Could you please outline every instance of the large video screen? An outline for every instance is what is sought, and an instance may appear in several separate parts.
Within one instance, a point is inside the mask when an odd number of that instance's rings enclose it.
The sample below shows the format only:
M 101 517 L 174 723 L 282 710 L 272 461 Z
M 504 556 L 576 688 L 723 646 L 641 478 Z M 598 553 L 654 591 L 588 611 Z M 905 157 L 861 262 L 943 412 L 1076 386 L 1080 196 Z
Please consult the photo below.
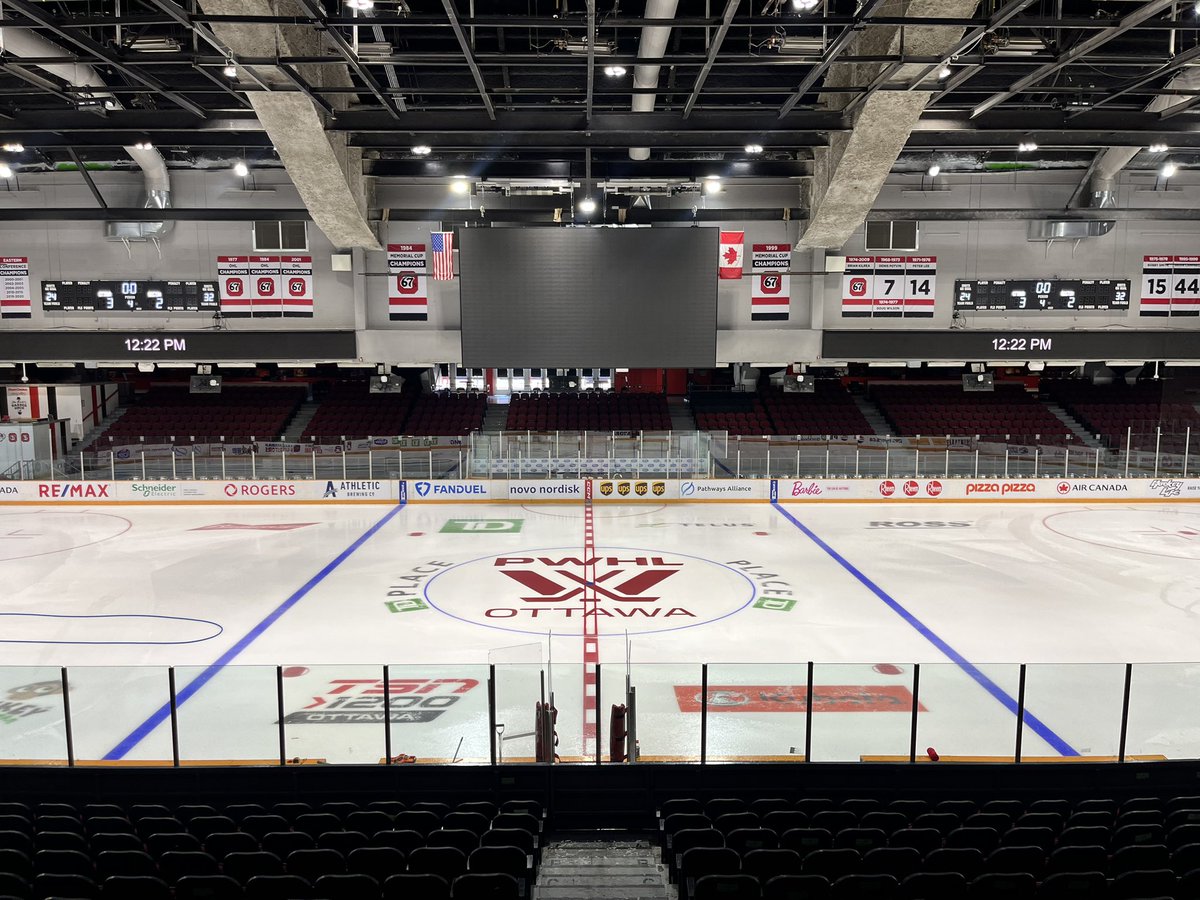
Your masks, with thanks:
M 716 364 L 717 230 L 708 228 L 635 229 L 631 228 L 492 228 L 460 231 L 462 365 L 470 367 L 712 367 Z

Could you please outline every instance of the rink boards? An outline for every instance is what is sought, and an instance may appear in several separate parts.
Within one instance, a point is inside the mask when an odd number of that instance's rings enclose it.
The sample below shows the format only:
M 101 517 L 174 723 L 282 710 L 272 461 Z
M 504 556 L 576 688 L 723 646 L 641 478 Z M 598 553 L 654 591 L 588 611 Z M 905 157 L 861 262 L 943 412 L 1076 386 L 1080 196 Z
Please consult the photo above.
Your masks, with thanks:
M 916 478 L 705 480 L 659 479 L 469 480 L 393 480 L 89 481 L 78 482 L 28 481 L 0 482 L 0 504 L 50 505 L 157 504 L 268 504 L 291 503 L 339 504 L 452 503 L 578 503 L 588 500 L 598 503 L 740 503 L 771 502 L 790 503 L 863 502 L 887 504 L 909 502 L 1061 502 L 1200 501 L 1200 478 L 1165 478 L 1113 479 L 1015 478 L 1010 479 Z

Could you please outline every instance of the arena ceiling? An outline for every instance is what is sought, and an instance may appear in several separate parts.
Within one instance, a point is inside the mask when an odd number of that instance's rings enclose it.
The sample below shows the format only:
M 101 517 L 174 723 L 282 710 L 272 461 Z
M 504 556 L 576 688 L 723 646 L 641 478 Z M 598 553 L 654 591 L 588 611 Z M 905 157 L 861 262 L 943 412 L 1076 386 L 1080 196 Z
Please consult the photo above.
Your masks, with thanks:
M 2 154 L 14 171 L 130 163 L 120 148 L 150 143 L 172 167 L 214 167 L 244 158 L 252 165 L 286 165 L 292 178 L 323 183 L 301 191 L 309 206 L 330 187 L 317 169 L 339 167 L 347 217 L 355 205 L 372 216 L 362 176 L 413 184 L 464 175 L 476 181 L 568 179 L 576 182 L 697 180 L 712 174 L 759 184 L 806 182 L 805 213 L 830 212 L 812 245 L 834 246 L 846 223 L 868 210 L 877 184 L 891 172 L 919 173 L 936 164 L 944 174 L 1068 167 L 1091 173 L 1111 148 L 1122 148 L 1122 167 L 1157 168 L 1166 152 L 1183 167 L 1200 155 L 1200 80 L 1190 67 L 1200 59 L 1200 21 L 1195 4 L 1178 0 L 819 0 L 378 0 L 374 3 L 312 0 L 6 0 L 0 6 L 0 141 L 25 148 Z M 349 222 L 340 244 L 370 243 Z

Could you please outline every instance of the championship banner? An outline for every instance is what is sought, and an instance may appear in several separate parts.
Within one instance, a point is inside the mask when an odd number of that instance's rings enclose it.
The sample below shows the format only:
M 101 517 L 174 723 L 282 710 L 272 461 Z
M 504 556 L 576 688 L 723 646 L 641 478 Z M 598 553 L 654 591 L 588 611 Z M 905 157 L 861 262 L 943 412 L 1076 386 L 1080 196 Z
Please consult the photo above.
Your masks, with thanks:
M 1200 316 L 1200 256 L 1190 255 L 1144 256 L 1142 270 L 1140 316 L 1154 316 L 1191 317 Z
M 26 319 L 31 318 L 31 300 L 29 284 L 29 266 L 27 257 L 2 257 L 0 261 L 0 318 Z
M 785 321 L 789 319 L 790 305 L 789 289 L 790 283 L 790 276 L 786 274 L 771 273 L 761 274 L 755 273 L 752 278 L 751 299 L 751 321 Z
M 389 277 L 388 283 L 389 321 L 426 321 L 428 317 L 426 244 L 421 243 L 409 244 L 387 244 L 387 253 Z
M 721 231 L 720 235 L 719 258 L 719 278 L 724 280 L 741 279 L 742 275 L 744 248 L 744 231 L 730 232 Z
M 928 318 L 933 316 L 936 288 L 936 257 L 866 256 L 846 258 L 846 266 L 842 281 L 842 317 L 911 318 Z
M 771 271 L 786 272 L 790 269 L 791 259 L 791 245 L 787 243 L 781 244 L 752 244 L 751 268 L 755 271 Z
M 248 256 L 218 256 L 217 267 L 222 315 L 226 318 L 251 317 L 253 306 L 249 283 Z
M 314 300 L 311 256 L 281 256 L 282 313 L 284 317 L 314 317 Z
M 248 263 L 251 298 L 253 315 L 257 317 L 278 317 L 282 315 L 281 277 L 280 272 L 281 258 L 277 256 L 250 256 Z

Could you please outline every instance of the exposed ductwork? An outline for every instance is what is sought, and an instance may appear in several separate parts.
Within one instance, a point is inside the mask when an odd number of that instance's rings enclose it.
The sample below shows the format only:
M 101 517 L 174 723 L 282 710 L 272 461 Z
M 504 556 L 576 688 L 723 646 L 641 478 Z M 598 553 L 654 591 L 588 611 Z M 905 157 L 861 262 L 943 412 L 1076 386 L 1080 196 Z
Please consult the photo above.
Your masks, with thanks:
M 1143 147 L 1112 147 L 1098 152 L 1085 177 L 1086 182 L 1077 193 L 1075 206 L 1096 209 L 1111 209 L 1117 206 L 1116 180 L 1122 170 L 1142 151 Z M 1113 229 L 1115 222 L 1110 220 L 1076 221 L 1050 220 L 1030 223 L 1026 238 L 1031 241 L 1076 240 L 1106 235 Z M 1166 89 L 1189 91 L 1200 89 L 1200 68 L 1188 68 L 1167 82 Z M 1146 107 L 1146 112 L 1159 113 L 1189 98 L 1189 93 L 1177 94 L 1162 94 L 1154 98 Z
M 642 29 L 639 41 L 638 59 L 661 59 L 665 52 L 671 29 L 667 26 L 647 26 Z M 657 88 L 661 66 L 657 64 L 638 65 L 634 69 L 633 87 L 641 89 Z M 670 19 L 675 16 L 678 0 L 647 0 L 645 14 L 646 19 Z M 632 111 L 637 112 L 651 112 L 655 109 L 656 95 L 652 93 L 635 93 L 632 98 Z M 629 149 L 629 157 L 634 160 L 645 160 L 649 158 L 650 147 L 634 147 Z
M 93 103 L 105 110 L 114 110 L 122 108 L 118 99 L 107 89 L 107 85 L 93 66 L 83 63 L 57 63 L 38 62 L 30 64 L 81 90 L 77 94 L 82 103 Z M 165 160 L 157 149 L 126 146 L 125 150 L 144 172 L 145 189 L 144 208 L 170 208 L 170 180 Z M 30 29 L 21 27 L 0 27 L 0 50 L 15 57 L 37 59 L 70 57 L 71 53 L 58 45 L 41 37 Z M 105 224 L 105 236 L 115 239 L 130 240 L 155 239 L 170 233 L 175 222 L 167 220 L 147 222 L 109 222 Z

